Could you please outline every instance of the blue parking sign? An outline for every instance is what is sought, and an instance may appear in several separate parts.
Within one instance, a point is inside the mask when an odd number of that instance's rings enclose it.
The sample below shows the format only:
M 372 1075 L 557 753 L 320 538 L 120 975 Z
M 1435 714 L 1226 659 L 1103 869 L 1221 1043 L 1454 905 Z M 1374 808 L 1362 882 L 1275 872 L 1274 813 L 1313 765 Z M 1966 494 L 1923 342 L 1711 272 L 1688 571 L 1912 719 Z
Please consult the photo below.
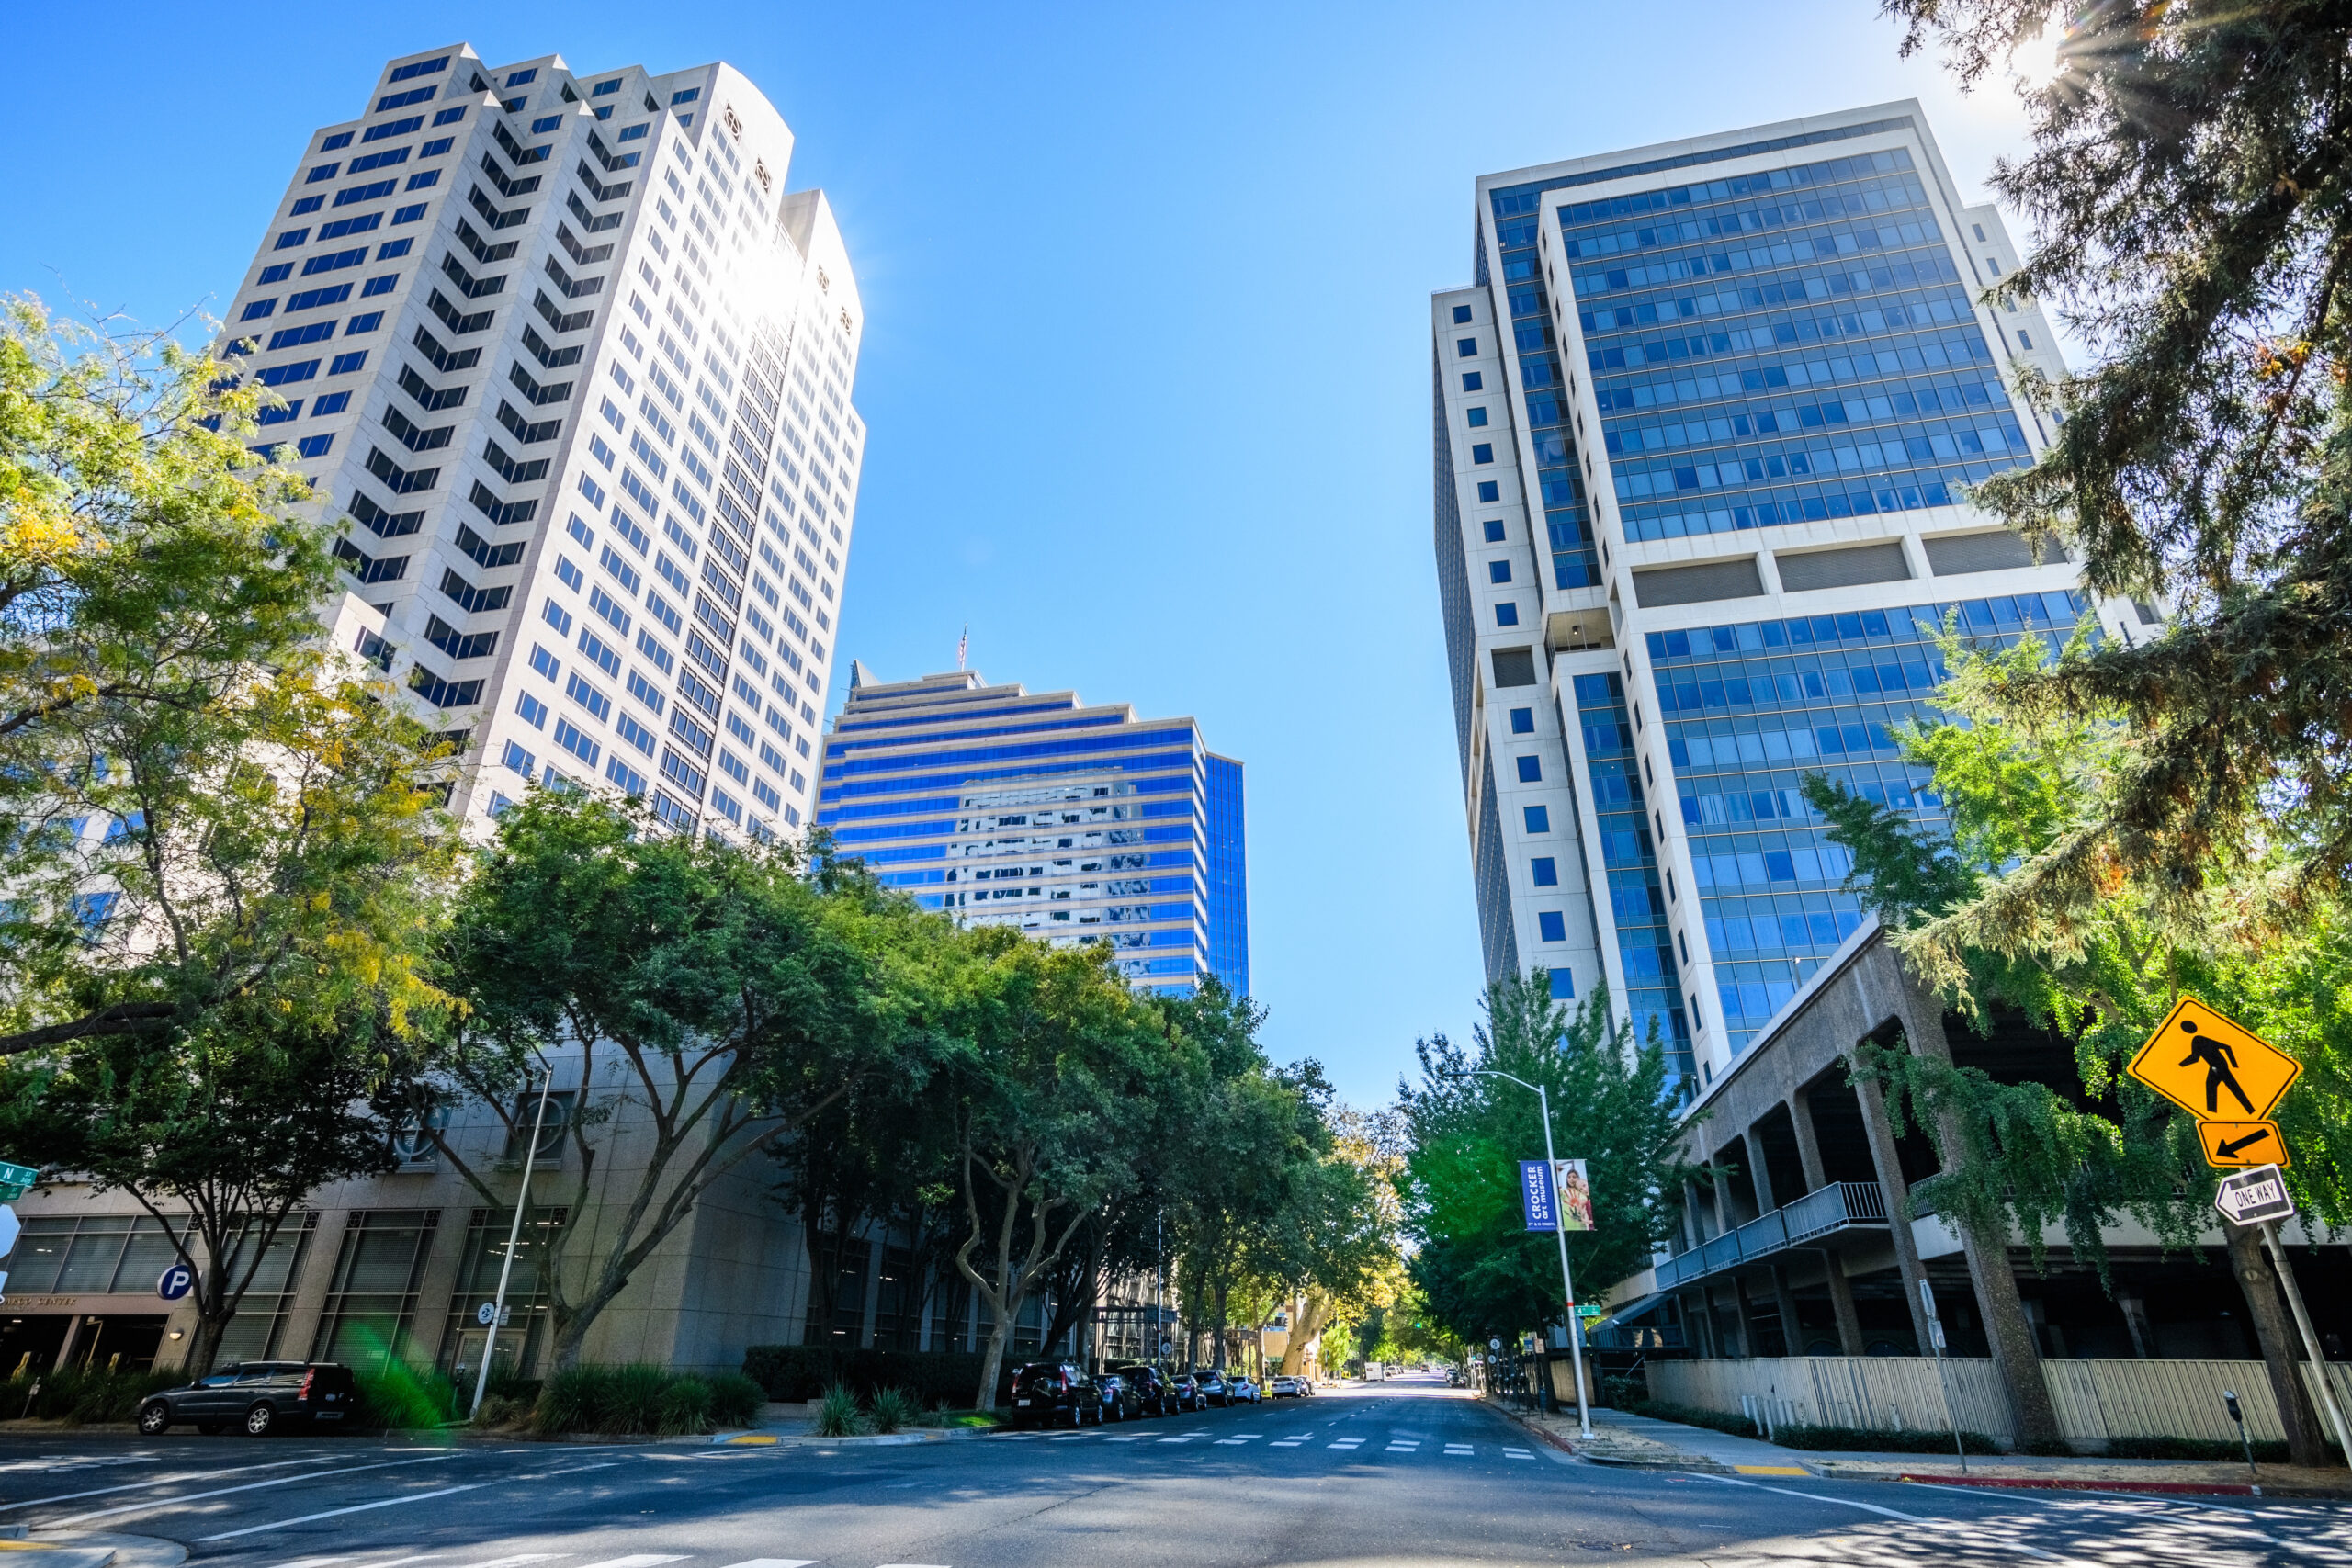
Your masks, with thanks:
M 194 1281 L 193 1270 L 184 1263 L 176 1263 L 164 1271 L 158 1282 L 156 1294 L 164 1301 L 175 1302 L 186 1297 L 192 1289 Z
M 1551 1232 L 1558 1229 L 1554 1182 L 1546 1161 L 1520 1161 L 1522 1202 L 1527 1230 L 1532 1232 Z

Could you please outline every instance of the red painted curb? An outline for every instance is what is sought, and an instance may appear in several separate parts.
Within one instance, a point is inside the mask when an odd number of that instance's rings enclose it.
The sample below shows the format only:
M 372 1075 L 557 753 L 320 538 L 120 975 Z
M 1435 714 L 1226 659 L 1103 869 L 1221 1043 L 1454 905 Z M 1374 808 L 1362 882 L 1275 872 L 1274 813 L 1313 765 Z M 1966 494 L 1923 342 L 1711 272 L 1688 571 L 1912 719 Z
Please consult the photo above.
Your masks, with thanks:
M 2009 1479 L 1907 1473 L 1898 1474 L 1897 1481 L 1944 1485 L 2017 1489 L 2070 1490 L 2114 1492 L 2255 1495 L 2254 1485 L 2246 1483 L 2217 1483 L 2108 1481 L 2033 1478 Z

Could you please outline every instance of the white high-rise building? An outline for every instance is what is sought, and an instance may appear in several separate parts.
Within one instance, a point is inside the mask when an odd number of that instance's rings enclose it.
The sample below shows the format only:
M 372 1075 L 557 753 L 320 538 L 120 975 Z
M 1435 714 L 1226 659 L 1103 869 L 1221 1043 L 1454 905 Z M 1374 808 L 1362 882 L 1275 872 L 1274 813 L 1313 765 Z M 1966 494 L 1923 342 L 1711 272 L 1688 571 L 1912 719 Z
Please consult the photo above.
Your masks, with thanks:
M 1600 983 L 1643 1033 L 1654 1023 L 1694 1090 L 1725 1066 L 1861 919 L 1844 857 L 1799 792 L 1814 772 L 1925 818 L 1939 811 L 1887 730 L 1929 703 L 1943 665 L 1932 634 L 1948 615 L 1977 638 L 2063 637 L 2086 609 L 2120 638 L 2143 637 L 2155 610 L 2082 599 L 2074 565 L 2034 554 L 1963 500 L 1961 487 L 2031 460 L 2050 434 L 2019 395 L 2020 377 L 2065 370 L 2039 307 L 1980 302 L 2018 258 L 1996 209 L 1962 202 L 1917 102 L 1902 102 L 1491 175 L 1476 180 L 1475 285 L 1432 297 L 1436 553 L 1479 917 L 1488 976 L 1547 969 L 1556 998 L 1590 996 Z
M 811 814 L 820 770 L 814 759 L 866 432 L 850 400 L 864 323 L 852 269 L 823 195 L 785 190 L 793 134 L 758 89 L 723 62 L 658 75 L 636 66 L 577 74 L 557 55 L 491 67 L 462 44 L 393 61 L 369 91 L 364 115 L 314 134 L 228 317 L 247 365 L 287 400 L 267 435 L 295 447 L 329 514 L 349 518 L 338 552 L 364 610 L 346 602 L 342 632 L 464 735 L 468 765 L 452 807 L 468 816 L 495 812 L 530 780 L 618 786 L 675 825 L 758 834 L 799 829 Z

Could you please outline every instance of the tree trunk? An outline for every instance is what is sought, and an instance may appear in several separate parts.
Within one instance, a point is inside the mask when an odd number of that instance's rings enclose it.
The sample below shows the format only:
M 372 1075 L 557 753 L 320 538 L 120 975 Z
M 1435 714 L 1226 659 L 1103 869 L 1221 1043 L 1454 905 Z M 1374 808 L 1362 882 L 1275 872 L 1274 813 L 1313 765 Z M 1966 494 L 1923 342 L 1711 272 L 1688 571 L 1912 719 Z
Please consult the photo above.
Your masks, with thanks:
M 1215 1310 L 1215 1369 L 1221 1372 L 1227 1365 L 1227 1300 L 1229 1285 L 1221 1281 L 1214 1292 Z
M 2281 1298 L 2278 1280 L 2256 1227 L 2237 1225 L 2224 1221 L 2222 1224 L 2232 1267 L 2254 1323 L 2260 1351 L 2286 1434 L 2290 1463 L 2300 1466 L 2324 1467 L 2330 1462 L 2324 1431 L 2302 1377 L 2297 1346 L 2298 1333 Z
M 1294 1330 L 1286 1346 L 1280 1370 L 1286 1375 L 1303 1375 L 1306 1370 L 1307 1348 L 1311 1341 L 1320 1333 L 1329 1318 L 1329 1302 L 1317 1292 L 1309 1292 L 1303 1299 Z
M 1000 1308 L 995 1314 L 983 1359 L 980 1382 L 974 1408 L 984 1411 L 995 1408 L 995 1390 L 999 1383 L 1006 1348 L 1012 1328 L 1012 1314 Z M 991 1294 L 989 1298 L 992 1306 L 996 1304 Z
M 211 1371 L 228 1324 L 233 1313 L 216 1314 L 209 1309 L 199 1314 L 188 1353 L 182 1369 L 187 1381 L 192 1382 L 209 1374 Z

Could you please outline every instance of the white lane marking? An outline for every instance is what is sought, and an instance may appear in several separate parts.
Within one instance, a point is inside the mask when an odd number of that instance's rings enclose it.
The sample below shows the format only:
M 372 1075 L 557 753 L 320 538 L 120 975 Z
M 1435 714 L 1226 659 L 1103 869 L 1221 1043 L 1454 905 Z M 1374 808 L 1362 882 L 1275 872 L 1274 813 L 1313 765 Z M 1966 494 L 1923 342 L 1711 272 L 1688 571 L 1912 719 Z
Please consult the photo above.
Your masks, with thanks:
M 304 1523 L 397 1505 L 416 1502 L 483 1488 L 495 1483 L 464 1484 L 366 1503 L 262 1524 L 197 1539 L 199 1543 L 208 1543 L 279 1529 Z
M 1069 1433 L 1057 1436 L 1048 1440 L 1058 1442 L 1085 1440 L 1091 1434 L 1077 1433 Z
M 1474 1449 L 1472 1445 L 1464 1444 L 1447 1443 L 1443 1450 L 1450 1455 L 1468 1455 L 1474 1453 Z
M 326 1565 L 346 1561 L 344 1555 L 304 1558 L 278 1565 L 276 1568 L 326 1568 Z M 386 1568 L 386 1564 L 373 1564 L 370 1568 Z M 413 1561 L 416 1560 L 413 1558 L 395 1562 Z
M 586 1565 L 586 1568 L 658 1568 L 658 1565 L 682 1561 L 686 1554 L 666 1554 L 639 1553 L 607 1560 Z
M 331 1463 L 335 1456 L 322 1455 L 301 1459 L 154 1477 L 139 1482 L 1 1505 L 0 1512 L 53 1503 L 213 1478 L 223 1475 L 292 1466 Z
M 1804 1498 L 1843 1506 L 1907 1522 L 1919 1523 L 1929 1522 L 1927 1517 L 1860 1501 L 1801 1492 L 1789 1488 L 1765 1485 L 1758 1483 L 1730 1477 L 1710 1475 L 1702 1478 L 1726 1484 L 1743 1486 Z
M 1170 1437 L 1158 1439 L 1160 1443 L 1186 1444 L 1193 1439 L 1189 1437 Z
M 531 1475 L 515 1477 L 516 1480 L 537 1480 L 616 1467 L 620 1461 L 612 1461 L 540 1472 Z M 380 1568 L 380 1565 L 371 1565 L 371 1568 Z
M 820 1560 L 794 1560 L 776 1558 L 755 1558 L 727 1565 L 726 1568 L 813 1568 Z
M 522 1568 L 527 1564 L 551 1560 L 556 1557 L 572 1555 L 569 1553 L 524 1553 L 501 1557 L 464 1565 L 464 1568 Z M 401 1562 L 420 1562 L 421 1558 L 394 1560 Z M 369 1568 L 391 1568 L 391 1564 L 372 1564 Z
M 170 1508 L 201 1499 L 383 1468 L 397 1468 L 445 1461 L 459 1457 L 456 1452 L 447 1451 L 426 1459 L 390 1461 L 326 1471 L 315 1471 L 288 1477 L 187 1495 L 166 1499 L 99 1510 L 48 1523 L 42 1528 L 55 1530 L 91 1520 L 126 1514 Z
M 1294 1449 L 1304 1445 L 1309 1439 L 1303 1438 L 1296 1438 L 1278 1440 L 1270 1444 L 1270 1448 Z
M 1147 1440 L 1147 1435 L 1142 1434 L 1116 1436 L 1108 1440 L 1114 1443 L 1130 1443 Z

